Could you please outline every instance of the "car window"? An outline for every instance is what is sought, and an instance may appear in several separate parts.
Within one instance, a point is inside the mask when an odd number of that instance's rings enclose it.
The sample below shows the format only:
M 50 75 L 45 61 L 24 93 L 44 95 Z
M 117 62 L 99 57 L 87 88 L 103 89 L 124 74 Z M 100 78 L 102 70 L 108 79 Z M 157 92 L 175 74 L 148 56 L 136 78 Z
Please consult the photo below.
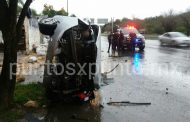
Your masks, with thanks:
M 170 34 L 166 33 L 162 36 L 169 37 L 170 37 Z
M 179 32 L 172 32 L 171 35 L 173 37 L 188 37 L 184 34 Z

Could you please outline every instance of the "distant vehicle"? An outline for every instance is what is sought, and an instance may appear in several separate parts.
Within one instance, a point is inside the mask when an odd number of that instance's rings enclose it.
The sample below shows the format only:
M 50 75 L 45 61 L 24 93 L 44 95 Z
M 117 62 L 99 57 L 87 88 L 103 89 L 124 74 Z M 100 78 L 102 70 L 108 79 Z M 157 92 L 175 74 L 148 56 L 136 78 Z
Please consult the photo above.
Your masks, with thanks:
M 137 47 L 140 49 L 138 50 L 144 50 L 145 46 L 145 37 L 141 34 L 140 34 L 136 28 L 132 26 L 126 26 L 128 27 L 121 28 L 121 30 L 123 33 L 125 38 L 124 39 L 122 43 L 122 48 L 123 50 L 128 49 L 134 50 L 136 46 Z M 129 36 L 132 35 L 135 37 L 133 39 Z
M 190 38 L 184 34 L 180 32 L 169 32 L 165 33 L 163 35 L 159 36 L 159 40 L 161 45 L 167 44 L 165 45 L 180 46 L 190 46 Z

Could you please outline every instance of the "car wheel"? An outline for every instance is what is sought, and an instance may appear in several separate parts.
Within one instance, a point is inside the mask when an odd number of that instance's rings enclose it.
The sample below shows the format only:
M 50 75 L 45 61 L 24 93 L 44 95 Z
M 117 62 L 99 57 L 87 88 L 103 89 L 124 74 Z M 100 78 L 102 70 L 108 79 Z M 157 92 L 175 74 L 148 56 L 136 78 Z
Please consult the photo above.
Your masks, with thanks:
M 163 46 L 164 44 L 163 40 L 160 40 L 160 45 Z
M 177 46 L 176 43 L 176 41 L 174 40 L 172 40 L 171 43 L 172 46 Z
M 140 47 L 139 45 L 139 50 L 142 51 L 143 51 L 145 47 L 146 46 L 142 45 Z

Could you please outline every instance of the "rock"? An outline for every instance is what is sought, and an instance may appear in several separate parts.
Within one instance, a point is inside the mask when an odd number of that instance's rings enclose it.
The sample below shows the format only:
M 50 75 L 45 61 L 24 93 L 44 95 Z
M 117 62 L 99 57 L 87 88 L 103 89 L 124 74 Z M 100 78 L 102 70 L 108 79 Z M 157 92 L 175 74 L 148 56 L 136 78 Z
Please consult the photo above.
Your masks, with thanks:
M 37 57 L 33 56 L 29 58 L 28 63 L 32 63 L 37 62 Z
M 43 60 L 44 58 L 40 56 L 39 58 L 38 56 L 38 60 Z
M 39 46 L 36 50 L 38 56 L 45 56 L 46 54 L 47 49 L 47 45 L 43 45 L 43 44 Z
M 44 105 L 43 104 L 42 108 L 46 108 L 48 106 Z
M 24 107 L 31 108 L 38 108 L 39 106 L 37 102 L 35 101 L 29 100 L 28 102 L 24 104 Z
M 37 118 L 41 121 L 42 121 L 46 118 L 44 116 L 42 117 Z
M 17 75 L 19 76 L 16 76 L 16 81 L 17 83 L 24 82 L 25 81 L 25 77 L 21 75 Z

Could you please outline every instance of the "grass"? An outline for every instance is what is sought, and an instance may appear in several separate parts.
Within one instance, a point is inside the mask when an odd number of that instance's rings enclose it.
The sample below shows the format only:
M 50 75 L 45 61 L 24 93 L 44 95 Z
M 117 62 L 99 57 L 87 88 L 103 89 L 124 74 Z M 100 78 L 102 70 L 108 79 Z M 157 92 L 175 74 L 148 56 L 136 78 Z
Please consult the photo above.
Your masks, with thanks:
M 45 103 L 46 100 L 45 99 L 44 93 L 45 95 L 44 88 L 41 84 L 37 84 L 31 83 L 33 84 L 28 84 L 24 85 L 18 84 L 16 85 L 14 99 L 15 103 L 23 105 L 25 103 L 29 100 L 37 101 L 39 104 L 40 105 L 46 104 Z
M 8 110 L 6 111 L 0 112 L 0 122 L 14 122 L 19 119 L 23 118 L 24 114 L 25 113 L 21 110 L 15 109 L 10 109 L 12 110 Z
M 40 106 L 44 105 L 46 101 L 45 92 L 44 87 L 40 84 L 36 84 L 32 83 L 34 84 L 25 84 L 27 85 L 18 84 L 16 85 L 15 90 L 14 98 L 15 106 L 10 109 L 2 111 L 0 111 L 0 122 L 14 122 L 18 120 L 23 118 L 24 116 L 24 112 L 25 112 L 22 106 L 29 100 L 37 101 Z

